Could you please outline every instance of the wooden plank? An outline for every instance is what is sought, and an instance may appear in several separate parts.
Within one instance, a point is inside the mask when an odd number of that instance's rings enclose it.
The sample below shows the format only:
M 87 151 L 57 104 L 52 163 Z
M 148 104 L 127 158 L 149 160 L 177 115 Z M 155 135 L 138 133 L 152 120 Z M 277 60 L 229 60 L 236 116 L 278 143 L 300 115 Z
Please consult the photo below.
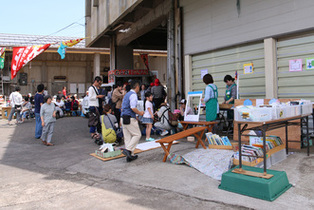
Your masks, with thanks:
M 196 122 L 190 121 L 180 121 L 181 124 L 186 124 L 199 125 L 203 125 L 205 126 L 217 124 L 219 122 L 211 121 L 200 121 Z
M 232 146 L 220 145 L 209 145 L 208 148 L 211 149 L 220 149 L 229 150 L 233 150 L 233 147 Z
M 194 135 L 194 134 L 205 130 L 207 128 L 205 127 L 193 127 L 195 128 L 191 128 L 183 131 L 166 137 L 155 142 L 160 143 L 169 143 L 175 140 L 178 140 L 184 138 L 188 136 Z
M 268 179 L 272 178 L 274 176 L 271 174 L 261 173 L 257 172 L 249 171 L 241 169 L 235 169 L 231 172 L 241 174 L 249 176 L 257 177 L 261 178 Z
M 262 162 L 263 162 L 263 158 L 257 158 L 257 159 L 251 162 L 245 161 L 242 160 L 242 165 L 249 166 L 253 167 Z M 239 165 L 239 160 L 237 159 L 233 159 L 233 164 L 235 165 Z
M 223 109 L 230 109 L 235 105 L 231 104 L 219 104 L 219 108 L 220 110 Z

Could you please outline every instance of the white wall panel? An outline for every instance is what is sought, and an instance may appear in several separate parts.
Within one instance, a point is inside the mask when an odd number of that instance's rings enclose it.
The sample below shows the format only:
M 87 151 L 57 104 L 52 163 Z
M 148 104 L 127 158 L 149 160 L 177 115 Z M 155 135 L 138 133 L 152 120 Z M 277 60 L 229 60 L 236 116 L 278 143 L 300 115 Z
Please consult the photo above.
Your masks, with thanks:
M 277 43 L 277 55 L 278 63 L 277 61 L 278 89 L 278 98 L 296 98 L 309 99 L 314 101 L 314 70 L 306 70 L 306 58 L 314 57 L 314 33 L 310 34 L 292 37 L 279 39 Z M 293 59 L 302 59 L 303 71 L 297 72 L 289 72 L 289 60 Z
M 181 0 L 180 3 L 183 8 L 183 22 L 184 52 L 186 55 L 199 53 L 230 46 L 254 41 L 258 40 L 262 40 L 267 37 L 272 37 L 290 33 L 297 31 L 312 29 L 314 20 L 314 0 L 241 0 L 241 10 L 239 16 L 237 10 L 236 1 L 224 0 Z

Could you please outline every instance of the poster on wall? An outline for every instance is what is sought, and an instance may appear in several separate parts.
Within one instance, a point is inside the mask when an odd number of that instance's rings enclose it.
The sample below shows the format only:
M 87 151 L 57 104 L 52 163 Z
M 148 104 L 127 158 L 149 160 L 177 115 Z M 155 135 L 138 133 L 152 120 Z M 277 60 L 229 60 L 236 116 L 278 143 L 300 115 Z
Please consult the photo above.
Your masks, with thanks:
M 202 69 L 201 72 L 201 79 L 203 79 L 203 78 L 207 73 L 208 75 L 208 69 Z
M 313 70 L 314 68 L 314 57 L 310 58 L 306 58 L 306 69 L 309 70 Z
M 253 63 L 246 63 L 248 64 L 243 64 L 243 68 L 244 74 L 252 74 L 254 71 Z
M 77 87 L 76 83 L 70 83 L 70 93 L 77 93 Z
M 302 71 L 302 59 L 296 59 L 294 60 L 289 60 L 289 71 L 292 72 L 298 71 Z
M 78 93 L 85 93 L 86 89 L 85 91 L 85 84 L 84 83 L 80 83 L 79 85 L 78 83 Z

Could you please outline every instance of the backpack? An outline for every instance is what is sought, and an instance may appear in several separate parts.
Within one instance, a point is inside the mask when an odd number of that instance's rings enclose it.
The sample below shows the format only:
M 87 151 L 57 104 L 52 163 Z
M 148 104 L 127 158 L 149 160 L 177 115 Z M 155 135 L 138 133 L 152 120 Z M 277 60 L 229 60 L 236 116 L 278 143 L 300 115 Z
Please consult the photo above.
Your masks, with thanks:
M 162 116 L 164 116 L 165 112 L 168 111 L 168 117 L 169 118 L 165 117 L 167 120 L 169 124 L 170 125 L 174 127 L 177 127 L 178 125 L 178 116 L 172 113 L 169 107 L 163 112 Z
M 108 128 L 108 130 L 105 126 L 104 119 L 104 115 L 102 115 L 101 118 L 101 126 L 102 136 L 105 143 L 113 143 L 115 142 L 117 138 L 116 133 L 112 128 Z

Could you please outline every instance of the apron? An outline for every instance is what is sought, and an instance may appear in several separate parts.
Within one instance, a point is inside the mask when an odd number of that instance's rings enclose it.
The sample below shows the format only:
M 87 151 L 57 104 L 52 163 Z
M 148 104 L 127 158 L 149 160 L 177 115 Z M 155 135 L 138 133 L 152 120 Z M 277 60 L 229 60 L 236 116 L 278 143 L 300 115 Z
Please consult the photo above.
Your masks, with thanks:
M 226 101 L 228 101 L 231 97 L 231 91 L 233 86 L 236 86 L 236 84 L 231 85 L 229 88 L 226 89 L 226 94 L 225 92 L 226 97 Z M 231 103 L 230 101 L 229 104 L 234 104 L 234 99 Z
M 214 89 L 211 85 L 207 85 L 213 90 L 214 94 L 214 98 L 209 99 L 206 103 L 206 121 L 212 121 L 216 119 L 217 117 L 217 105 L 218 101 L 217 98 L 218 96 L 217 85 L 215 91 Z

